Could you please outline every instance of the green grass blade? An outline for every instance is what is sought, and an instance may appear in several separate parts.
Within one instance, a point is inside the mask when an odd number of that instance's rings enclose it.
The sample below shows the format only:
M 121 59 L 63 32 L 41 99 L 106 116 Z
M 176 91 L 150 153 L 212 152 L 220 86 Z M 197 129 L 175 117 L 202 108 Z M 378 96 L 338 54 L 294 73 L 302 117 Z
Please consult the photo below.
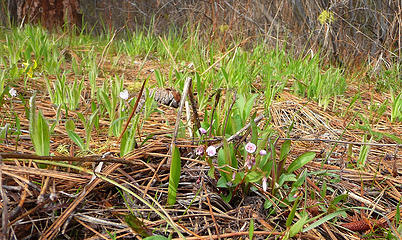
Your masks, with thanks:
M 309 227 L 304 228 L 302 232 L 306 232 L 317 227 L 326 222 L 340 215 L 345 214 L 345 211 L 343 210 L 335 212 L 334 212 L 328 215 L 327 215 L 319 220 L 308 226 Z

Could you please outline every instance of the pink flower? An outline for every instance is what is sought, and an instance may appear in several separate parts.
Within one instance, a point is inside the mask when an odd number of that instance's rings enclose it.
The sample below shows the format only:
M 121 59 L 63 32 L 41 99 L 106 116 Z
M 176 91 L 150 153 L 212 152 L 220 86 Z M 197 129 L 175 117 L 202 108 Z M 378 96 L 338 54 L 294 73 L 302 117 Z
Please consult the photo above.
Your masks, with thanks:
M 197 147 L 195 151 L 196 155 L 200 156 L 204 154 L 204 146 L 202 145 L 198 147 Z
M 202 135 L 207 133 L 207 130 L 201 127 L 200 126 L 199 131 Z
M 234 181 L 236 177 L 236 172 L 233 172 L 232 177 L 232 181 Z
M 267 154 L 266 150 L 260 150 L 259 154 L 262 156 L 266 155 Z
M 210 156 L 211 157 L 215 155 L 216 153 L 216 147 L 212 146 L 209 146 L 206 150 L 206 151 L 209 157 Z
M 247 166 L 248 170 L 249 170 L 255 165 L 256 161 L 255 162 L 255 157 L 251 155 L 248 155 L 246 159 L 245 165 Z
M 245 147 L 245 150 L 249 153 L 254 153 L 256 149 L 256 145 L 254 143 L 248 142 Z
M 262 187 L 264 192 L 266 192 L 267 188 L 267 178 L 264 176 L 262 179 Z

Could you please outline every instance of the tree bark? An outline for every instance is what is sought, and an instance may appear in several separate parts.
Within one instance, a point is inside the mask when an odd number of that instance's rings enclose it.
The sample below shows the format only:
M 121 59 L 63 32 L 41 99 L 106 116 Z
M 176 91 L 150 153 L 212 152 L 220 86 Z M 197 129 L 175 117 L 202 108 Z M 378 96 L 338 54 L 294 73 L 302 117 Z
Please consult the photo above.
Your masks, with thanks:
M 48 29 L 53 29 L 59 27 L 63 27 L 65 23 L 70 26 L 74 26 L 81 27 L 81 16 L 79 8 L 79 0 L 8 0 L 11 2 L 17 2 L 17 12 L 18 22 L 23 23 L 39 23 Z

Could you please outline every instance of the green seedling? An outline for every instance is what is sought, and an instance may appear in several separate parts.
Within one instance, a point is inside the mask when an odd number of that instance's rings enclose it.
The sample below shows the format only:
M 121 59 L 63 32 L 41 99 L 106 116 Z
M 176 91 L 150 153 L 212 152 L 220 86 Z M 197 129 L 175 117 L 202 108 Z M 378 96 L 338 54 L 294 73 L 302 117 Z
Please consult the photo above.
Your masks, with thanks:
M 66 130 L 68 135 L 73 141 L 75 143 L 79 146 L 82 151 L 90 151 L 89 147 L 91 139 L 91 133 L 95 123 L 95 119 L 98 113 L 98 110 L 94 111 L 89 118 L 85 118 L 83 114 L 81 113 L 77 113 L 78 116 L 82 123 L 84 127 L 85 133 L 85 144 L 82 138 L 75 132 L 75 125 L 73 121 L 71 119 L 66 122 Z
M 36 154 L 42 156 L 48 156 L 50 149 L 50 135 L 49 126 L 47 121 L 40 110 L 37 114 L 35 102 L 36 94 L 35 92 L 30 99 L 29 130 L 32 143 L 33 143 Z
M 366 144 L 365 144 L 361 146 L 359 156 L 357 161 L 357 165 L 359 168 L 363 168 L 366 164 L 366 163 L 370 149 L 370 145 Z M 367 137 L 365 134 L 363 137 L 363 143 L 370 143 L 372 139 L 371 137 L 369 141 L 367 141 Z
M 168 205 L 174 205 L 176 201 L 177 191 L 178 186 L 179 184 L 181 172 L 181 161 L 180 152 L 178 147 L 174 145 L 173 147 L 171 161 L 170 172 L 169 176 L 168 197 Z
M 396 95 L 392 89 L 391 92 L 391 122 L 395 122 L 397 121 L 401 122 L 402 120 L 402 92 Z
M 120 156 L 122 157 L 133 150 L 134 149 L 136 145 L 136 141 L 135 137 L 139 119 L 139 115 L 136 115 L 132 121 L 133 122 L 131 128 L 126 131 L 123 135 L 120 142 Z

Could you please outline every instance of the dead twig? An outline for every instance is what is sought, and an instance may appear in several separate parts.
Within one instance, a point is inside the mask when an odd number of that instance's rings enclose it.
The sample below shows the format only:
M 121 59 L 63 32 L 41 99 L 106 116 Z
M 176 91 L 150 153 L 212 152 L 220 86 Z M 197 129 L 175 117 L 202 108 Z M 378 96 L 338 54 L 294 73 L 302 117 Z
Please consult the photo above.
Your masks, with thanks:
M 144 79 L 143 83 L 139 92 L 134 106 L 128 119 L 127 120 L 126 124 L 124 126 L 123 130 L 120 135 L 117 141 L 118 142 L 120 142 L 121 139 L 127 129 L 128 126 L 132 118 L 133 117 L 139 103 L 144 90 L 145 85 L 147 81 L 147 77 L 146 79 Z

